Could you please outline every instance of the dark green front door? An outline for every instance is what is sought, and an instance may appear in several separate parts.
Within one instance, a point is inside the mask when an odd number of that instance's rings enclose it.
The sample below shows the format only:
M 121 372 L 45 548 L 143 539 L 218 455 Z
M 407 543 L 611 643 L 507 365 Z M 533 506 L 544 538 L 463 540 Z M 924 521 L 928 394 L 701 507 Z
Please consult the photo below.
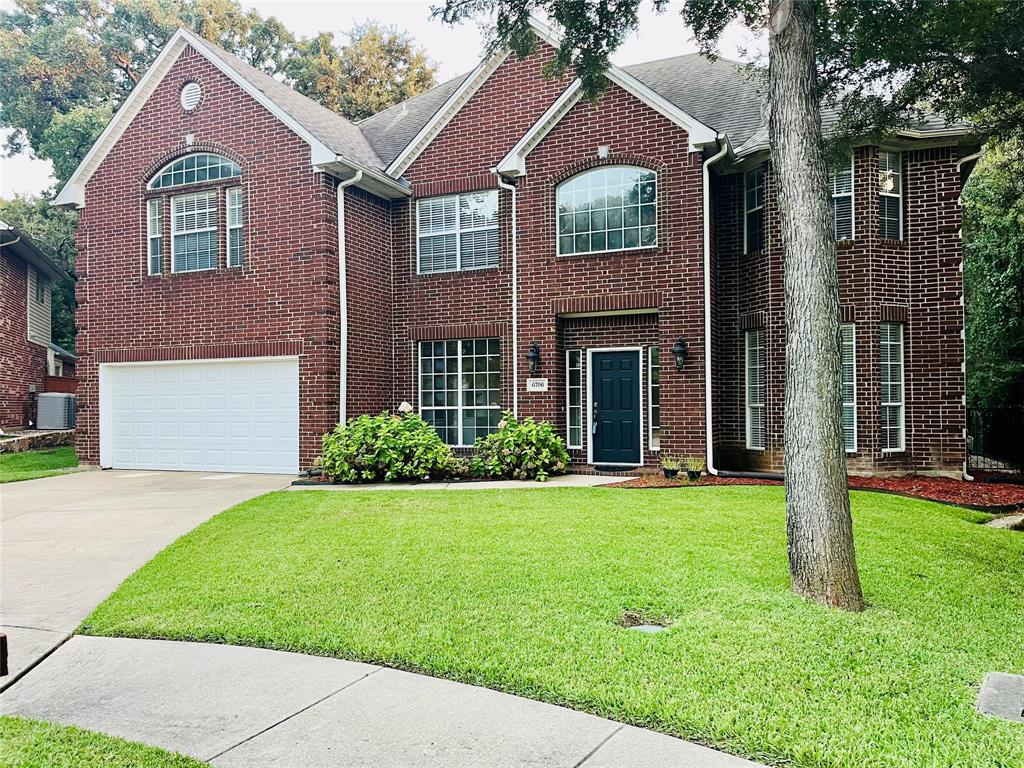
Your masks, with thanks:
M 640 354 L 636 351 L 617 352 L 592 352 L 591 375 L 593 464 L 621 464 L 640 465 Z

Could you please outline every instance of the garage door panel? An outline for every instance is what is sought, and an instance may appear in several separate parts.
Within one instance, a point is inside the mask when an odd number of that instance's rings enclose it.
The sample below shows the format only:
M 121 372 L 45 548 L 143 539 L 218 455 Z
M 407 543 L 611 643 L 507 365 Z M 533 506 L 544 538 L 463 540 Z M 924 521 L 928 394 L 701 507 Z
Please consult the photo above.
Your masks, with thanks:
M 112 366 L 106 371 L 101 399 L 112 411 L 103 418 L 111 431 L 109 443 L 112 466 L 123 468 L 292 473 L 298 472 L 298 362 L 294 360 L 256 360 L 248 361 Z

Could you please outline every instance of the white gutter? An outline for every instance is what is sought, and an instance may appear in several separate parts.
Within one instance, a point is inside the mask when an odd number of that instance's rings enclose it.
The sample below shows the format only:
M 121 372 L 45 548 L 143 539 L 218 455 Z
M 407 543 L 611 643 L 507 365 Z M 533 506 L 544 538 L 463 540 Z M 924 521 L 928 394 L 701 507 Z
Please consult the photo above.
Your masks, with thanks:
M 709 166 L 724 157 L 729 151 L 728 139 L 724 133 L 719 133 L 716 138 L 722 147 L 719 152 L 705 160 L 702 166 L 703 204 L 704 270 L 704 329 L 705 403 L 706 465 L 708 475 L 718 475 L 718 469 L 714 466 L 713 445 L 712 373 L 711 364 L 711 292 L 710 277 L 711 273 L 710 206 Z
M 336 188 L 337 192 L 338 259 L 339 279 L 339 423 L 343 425 L 347 423 L 347 351 L 348 333 L 347 310 L 347 281 L 344 192 L 346 188 L 361 181 L 364 173 L 358 169 L 350 179 L 339 182 Z
M 511 331 L 512 339 L 512 370 L 513 392 L 513 417 L 518 418 L 518 320 L 518 273 L 517 250 L 517 205 L 516 186 L 506 182 L 497 168 L 492 168 L 491 172 L 495 174 L 499 187 L 511 192 L 511 224 L 512 230 L 511 251 L 511 295 L 512 327 Z
M 982 147 L 979 151 L 960 159 L 955 165 L 959 174 L 963 164 L 971 161 L 980 159 L 985 153 L 985 147 Z M 963 372 L 966 380 L 966 327 L 964 326 L 961 331 L 963 346 Z M 962 479 L 968 481 L 972 481 L 976 478 L 969 474 L 969 462 L 966 456 L 962 468 Z M 965 424 L 963 434 L 966 450 L 968 433 Z M 962 208 L 962 193 L 958 198 L 958 203 Z M 961 307 L 963 304 L 964 293 L 961 293 Z M 962 226 L 958 234 L 962 241 Z M 966 414 L 966 394 L 964 398 L 965 416 Z M 961 274 L 963 274 L 963 258 L 961 264 Z

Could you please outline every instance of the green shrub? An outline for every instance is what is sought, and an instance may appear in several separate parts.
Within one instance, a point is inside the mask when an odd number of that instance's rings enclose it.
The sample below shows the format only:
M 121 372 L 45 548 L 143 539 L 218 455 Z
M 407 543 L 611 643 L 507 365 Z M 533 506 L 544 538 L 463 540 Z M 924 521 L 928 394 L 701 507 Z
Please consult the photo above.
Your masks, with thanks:
M 465 463 L 454 456 L 449 446 L 443 442 L 433 427 L 416 414 L 394 415 L 384 412 L 376 416 L 365 415 L 353 418 L 323 436 L 323 452 L 318 463 L 324 474 L 334 480 L 345 482 L 365 482 L 438 479 L 465 471 Z
M 542 481 L 552 474 L 564 474 L 568 467 L 569 457 L 563 442 L 550 423 L 534 421 L 530 416 L 520 421 L 512 417 L 511 412 L 504 412 L 498 431 L 476 441 L 470 466 L 473 476 L 513 479 L 535 479 Z

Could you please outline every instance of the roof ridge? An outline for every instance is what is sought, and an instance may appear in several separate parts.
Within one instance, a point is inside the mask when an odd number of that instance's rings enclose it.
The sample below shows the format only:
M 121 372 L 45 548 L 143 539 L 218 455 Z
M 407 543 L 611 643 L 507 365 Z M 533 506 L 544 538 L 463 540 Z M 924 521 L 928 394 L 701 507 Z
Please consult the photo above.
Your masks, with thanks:
M 695 51 L 687 53 L 634 63 L 626 65 L 619 65 L 624 69 L 628 70 L 631 68 L 641 66 L 666 62 L 680 59 L 697 57 L 705 60 L 712 64 L 716 64 L 720 62 L 726 63 L 742 67 L 750 64 L 721 56 L 710 57 L 699 51 Z
M 368 121 L 385 114 L 390 111 L 405 105 L 412 101 L 425 96 L 440 88 L 450 85 L 457 81 L 462 82 L 470 73 L 466 72 L 436 84 L 430 88 L 389 106 L 373 114 L 354 122 L 357 127 Z

